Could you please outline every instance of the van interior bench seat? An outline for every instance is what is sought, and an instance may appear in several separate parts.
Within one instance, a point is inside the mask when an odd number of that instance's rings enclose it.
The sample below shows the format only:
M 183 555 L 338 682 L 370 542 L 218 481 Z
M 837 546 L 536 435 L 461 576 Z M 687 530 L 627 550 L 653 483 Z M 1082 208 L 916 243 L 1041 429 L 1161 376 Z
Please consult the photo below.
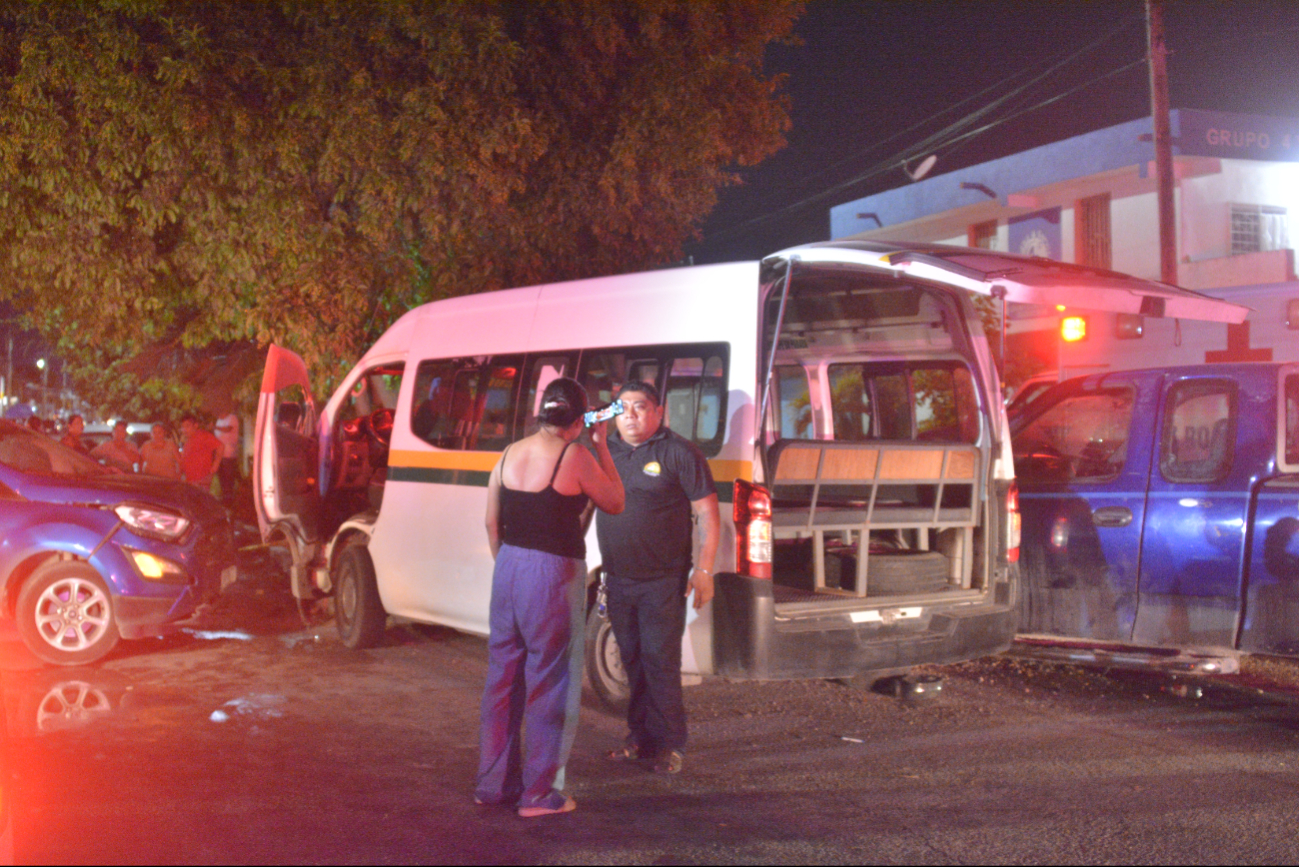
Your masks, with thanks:
M 959 536 L 952 578 L 953 586 L 971 587 L 973 543 L 982 497 L 981 454 L 976 446 L 963 444 L 918 443 L 911 441 L 838 442 L 813 440 L 781 440 L 769 452 L 773 540 L 812 538 L 813 593 L 866 597 L 871 532 L 883 530 L 905 531 L 919 550 L 929 550 L 937 531 L 953 531 Z M 856 546 L 855 573 L 851 588 L 828 587 L 825 564 L 828 538 L 840 546 Z

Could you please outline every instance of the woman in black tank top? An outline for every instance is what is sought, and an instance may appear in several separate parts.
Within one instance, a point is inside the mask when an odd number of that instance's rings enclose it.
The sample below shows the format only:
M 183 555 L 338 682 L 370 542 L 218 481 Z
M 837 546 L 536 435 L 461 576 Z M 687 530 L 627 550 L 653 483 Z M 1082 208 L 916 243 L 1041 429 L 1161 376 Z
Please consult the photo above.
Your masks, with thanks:
M 563 495 L 554 489 L 554 482 L 572 442 L 568 442 L 563 446 L 547 487 L 537 492 L 514 490 L 501 481 L 499 492 L 499 525 L 502 544 L 546 552 L 560 556 L 581 560 L 585 558 L 585 548 L 582 515 L 589 500 L 586 494 Z M 501 460 L 503 477 L 510 450 L 508 446 Z
M 480 740 L 481 754 L 475 797 L 477 804 L 509 806 L 526 818 L 568 812 L 577 806 L 563 791 L 564 769 L 576 729 L 583 647 L 585 552 L 583 515 L 590 500 L 603 510 L 620 513 L 625 502 L 622 484 L 607 447 L 604 423 L 591 429 L 595 456 L 584 448 L 570 448 L 581 435 L 587 403 L 584 388 L 573 379 L 561 378 L 552 381 L 543 392 L 538 431 L 507 448 L 489 478 L 486 526 L 495 564 L 492 581 L 488 676 L 483 698 Z

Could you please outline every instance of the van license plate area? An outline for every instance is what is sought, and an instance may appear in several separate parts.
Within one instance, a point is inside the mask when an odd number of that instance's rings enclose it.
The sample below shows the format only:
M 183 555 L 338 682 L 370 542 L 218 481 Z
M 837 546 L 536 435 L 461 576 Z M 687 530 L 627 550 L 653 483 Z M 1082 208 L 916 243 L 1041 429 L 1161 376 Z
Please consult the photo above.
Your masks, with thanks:
M 881 623 L 886 625 L 901 621 L 921 618 L 923 610 L 921 606 L 914 607 L 902 607 L 850 612 L 850 619 L 854 624 L 869 623 Z

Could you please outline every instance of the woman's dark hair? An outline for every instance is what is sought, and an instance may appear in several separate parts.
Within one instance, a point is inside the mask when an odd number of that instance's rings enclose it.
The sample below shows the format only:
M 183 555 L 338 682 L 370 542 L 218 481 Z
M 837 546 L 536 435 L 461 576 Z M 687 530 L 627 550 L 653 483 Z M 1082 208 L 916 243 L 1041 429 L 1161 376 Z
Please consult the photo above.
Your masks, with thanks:
M 559 377 L 549 383 L 543 393 L 541 407 L 536 419 L 543 424 L 566 428 L 582 417 L 588 408 L 586 391 L 578 381 L 567 377 Z

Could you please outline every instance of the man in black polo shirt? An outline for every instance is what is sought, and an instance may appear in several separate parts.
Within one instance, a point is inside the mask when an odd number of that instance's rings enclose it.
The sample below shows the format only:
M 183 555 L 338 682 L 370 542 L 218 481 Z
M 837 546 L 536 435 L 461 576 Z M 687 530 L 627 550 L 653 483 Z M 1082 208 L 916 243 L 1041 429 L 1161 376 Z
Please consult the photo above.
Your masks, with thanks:
M 608 613 L 631 688 L 626 744 L 609 755 L 620 760 L 654 759 L 657 773 L 678 773 L 682 767 L 687 734 L 681 687 L 681 650 L 686 618 L 686 597 L 693 591 L 696 610 L 711 600 L 714 591 L 712 574 L 720 530 L 718 499 L 707 461 L 695 444 L 662 426 L 664 412 L 656 389 L 647 383 L 629 382 L 618 391 L 625 409 L 616 422 L 620 438 L 610 440 L 610 450 L 626 491 L 626 507 L 620 515 L 598 514 L 597 535 L 606 578 Z M 694 524 L 696 520 L 703 536 L 697 563 L 692 564 Z

